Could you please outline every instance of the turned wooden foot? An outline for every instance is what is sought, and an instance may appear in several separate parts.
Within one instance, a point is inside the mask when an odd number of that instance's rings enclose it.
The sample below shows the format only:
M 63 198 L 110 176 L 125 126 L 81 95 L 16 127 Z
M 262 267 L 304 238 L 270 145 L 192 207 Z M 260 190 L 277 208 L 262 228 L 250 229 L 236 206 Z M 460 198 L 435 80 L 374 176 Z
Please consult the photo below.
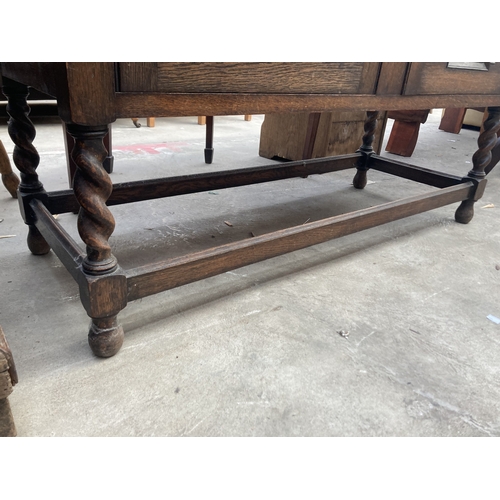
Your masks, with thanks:
M 469 223 L 472 219 L 474 215 L 474 206 L 475 200 L 464 200 L 457 209 L 455 213 L 455 220 L 460 223 L 465 224 Z
M 117 316 L 109 318 L 92 319 L 88 336 L 88 342 L 93 353 L 98 357 L 106 358 L 114 356 L 120 349 L 124 340 L 124 331 L 121 325 L 117 321 Z
M 37 255 L 44 255 L 46 254 L 51 250 L 49 245 L 35 226 L 30 225 L 28 230 L 27 243 L 28 247 L 32 254 Z
M 367 171 L 365 170 L 357 170 L 353 180 L 353 186 L 357 189 L 362 189 L 366 186 L 367 182 Z

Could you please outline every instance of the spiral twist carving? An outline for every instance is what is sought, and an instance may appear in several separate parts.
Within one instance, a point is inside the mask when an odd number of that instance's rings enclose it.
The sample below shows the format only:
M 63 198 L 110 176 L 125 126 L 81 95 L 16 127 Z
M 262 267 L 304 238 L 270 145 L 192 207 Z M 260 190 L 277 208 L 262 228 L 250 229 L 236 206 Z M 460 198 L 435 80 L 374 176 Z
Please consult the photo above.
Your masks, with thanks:
M 364 125 L 364 133 L 361 146 L 357 152 L 363 154 L 357 161 L 355 165 L 357 171 L 353 180 L 353 186 L 357 189 L 363 189 L 367 183 L 367 171 L 369 167 L 370 158 L 373 153 L 373 147 L 372 147 L 375 135 L 376 126 L 377 126 L 378 111 L 368 111 Z
M 15 145 L 13 152 L 13 160 L 21 175 L 20 191 L 26 193 L 41 191 L 43 187 L 39 180 L 36 171 L 40 161 L 39 155 L 32 143 L 36 135 L 35 127 L 29 118 L 30 108 L 26 101 L 28 94 L 28 90 L 12 89 L 8 87 L 4 87 L 4 92 L 9 99 L 6 109 L 10 117 L 8 124 L 8 132 Z
M 372 152 L 373 150 L 372 146 L 374 140 L 376 127 L 377 125 L 378 111 L 367 111 L 367 116 L 364 125 L 364 134 L 362 140 L 362 145 L 359 149 L 363 152 Z
M 488 118 L 484 123 L 483 130 L 478 139 L 478 146 L 479 148 L 473 156 L 473 169 L 469 172 L 469 176 L 477 178 L 481 178 L 485 176 L 485 169 L 491 161 L 492 155 L 491 151 L 496 144 L 497 140 L 497 134 L 500 129 L 500 107 L 488 107 L 489 114 Z
M 117 265 L 116 259 L 112 254 L 108 240 L 114 230 L 115 224 L 114 218 L 107 206 L 106 202 L 112 191 L 112 183 L 102 164 L 108 154 L 102 141 L 107 132 L 107 128 L 96 130 L 80 130 L 76 127 L 67 128 L 75 138 L 75 145 L 71 155 L 78 168 L 75 174 L 73 185 L 74 193 L 81 207 L 78 218 L 78 231 L 87 248 L 87 256 L 83 263 L 84 270 L 91 274 L 105 274 L 113 271 Z

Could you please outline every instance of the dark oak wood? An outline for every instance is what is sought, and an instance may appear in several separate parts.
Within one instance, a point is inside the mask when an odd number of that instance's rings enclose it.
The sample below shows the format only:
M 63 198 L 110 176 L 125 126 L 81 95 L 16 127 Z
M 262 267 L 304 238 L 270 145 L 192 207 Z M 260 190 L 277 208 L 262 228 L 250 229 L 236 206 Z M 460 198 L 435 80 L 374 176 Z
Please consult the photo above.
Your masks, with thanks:
M 222 63 L 203 62 L 199 63 L 119 63 L 120 92 L 142 92 L 205 93 L 209 92 L 266 93 L 374 93 L 379 63 L 346 62 L 342 63 Z
M 15 145 L 14 163 L 21 173 L 19 192 L 21 212 L 29 229 L 28 243 L 32 253 L 44 253 L 51 247 L 78 284 L 82 304 L 92 321 L 88 334 L 92 351 L 99 357 L 113 356 L 121 347 L 124 335 L 117 316 L 128 302 L 235 268 L 449 204 L 462 202 L 454 214 L 457 222 L 466 223 L 472 219 L 474 204 L 483 194 L 487 181 L 486 176 L 499 151 L 500 111 L 499 65 L 485 64 L 482 71 L 450 67 L 445 63 L 1 63 L 4 93 L 8 96 L 9 132 Z M 134 269 L 122 270 L 113 254 L 109 241 L 115 222 L 109 207 L 118 204 L 326 173 L 350 168 L 355 170 L 353 186 L 359 189 L 366 187 L 368 170 L 373 169 L 430 186 L 428 192 L 342 215 L 317 221 Z M 103 142 L 110 124 L 118 117 L 150 116 L 212 116 L 238 114 L 305 113 L 309 119 L 306 136 L 310 139 L 300 146 L 305 157 L 311 155 L 311 145 L 319 133 L 317 116 L 321 113 L 346 110 L 366 112 L 360 148 L 347 155 L 251 168 L 124 183 L 113 186 L 104 166 L 107 153 Z M 488 116 L 478 140 L 478 150 L 473 157 L 473 169 L 463 176 L 455 176 L 380 158 L 374 149 L 378 118 L 385 111 L 468 107 L 488 107 Z M 58 111 L 75 143 L 71 154 L 76 168 L 73 189 L 46 194 L 37 172 L 39 157 L 33 145 L 34 129 L 26 102 L 28 85 L 54 96 L 58 103 Z M 83 252 L 51 214 L 79 210 L 78 231 L 86 248 Z
M 64 125 L 64 135 L 66 158 L 67 162 L 68 178 L 69 187 L 72 188 L 74 177 L 78 168 L 71 154 L 75 145 L 75 140 L 69 132 L 68 133 L 67 125 Z M 108 131 L 103 140 L 103 143 L 106 150 L 107 154 L 103 162 L 103 166 L 107 173 L 112 173 L 114 165 L 114 157 L 112 153 L 112 137 L 111 126 L 109 126 Z
M 453 203 L 461 200 L 469 196 L 473 183 L 469 182 L 441 190 L 435 193 L 416 196 L 339 216 L 333 217 L 237 242 L 152 265 L 142 266 L 127 273 L 128 301 L 134 300 L 253 263 L 300 249 L 369 228 Z
M 75 145 L 71 153 L 77 167 L 73 183 L 73 189 L 80 206 L 78 221 L 78 227 L 79 233 L 87 248 L 87 256 L 82 264 L 89 274 L 103 274 L 113 271 L 117 265 L 116 259 L 112 254 L 108 239 L 114 230 L 115 222 L 110 210 L 106 207 L 106 202 L 113 190 L 111 181 L 103 166 L 107 153 L 102 140 L 108 132 L 108 127 L 90 128 L 72 125 L 68 127 L 68 132 L 75 138 Z
M 500 64 L 492 64 L 487 71 L 480 71 L 469 69 L 456 69 L 448 67 L 448 63 L 436 63 L 420 62 L 411 64 L 404 93 L 408 95 L 436 94 L 440 95 L 447 94 L 457 94 L 470 95 L 498 93 L 500 86 Z M 452 106 L 441 106 L 444 107 L 454 107 Z
M 440 188 L 443 188 L 459 184 L 463 182 L 463 177 L 447 174 L 422 167 L 384 158 L 376 155 L 371 158 L 370 165 L 370 169 L 379 171 L 424 184 Z
M 213 149 L 214 127 L 214 116 L 206 116 L 206 142 L 204 151 L 205 163 L 210 164 L 213 162 L 214 148 Z
M 27 86 L 3 78 L 3 92 L 8 98 L 7 112 L 9 113 L 8 132 L 15 145 L 13 153 L 13 160 L 21 175 L 21 181 L 17 191 L 20 199 L 21 212 L 25 222 L 28 226 L 27 244 L 31 252 L 36 255 L 42 255 L 49 252 L 50 248 L 35 226 L 30 211 L 24 209 L 32 198 L 38 196 L 42 198 L 46 196 L 44 188 L 38 177 L 37 170 L 40 158 L 33 144 L 33 140 L 36 134 L 34 126 L 28 116 L 30 110 L 27 104 L 27 98 L 29 91 Z
M 353 154 L 305 161 L 293 162 L 225 171 L 171 177 L 121 183 L 115 184 L 112 192 L 106 203 L 109 206 L 181 195 L 229 188 L 299 177 L 304 178 L 310 175 L 327 173 L 352 168 L 361 154 Z M 72 190 L 50 192 L 44 202 L 51 214 L 57 214 L 73 212 L 79 207 L 78 202 Z
M 408 70 L 410 65 L 404 62 L 402 63 L 382 64 L 380 74 L 377 86 L 377 95 L 388 95 L 397 96 L 401 95 L 405 84 Z
M 449 95 L 395 96 L 338 95 L 318 94 L 294 94 L 279 96 L 264 94 L 169 94 L 116 93 L 116 118 L 126 118 L 143 114 L 155 114 L 159 116 L 199 116 L 203 114 L 218 115 L 261 114 L 299 112 L 315 112 L 337 110 L 357 110 L 366 111 L 372 109 L 390 110 L 427 109 L 451 107 L 463 107 L 466 102 L 472 107 L 496 105 L 498 101 L 498 94 L 465 96 Z
M 374 154 L 373 144 L 379 111 L 368 111 L 366 120 L 364 126 L 364 134 L 362 138 L 362 144 L 358 151 L 362 155 L 355 164 L 357 171 L 353 180 L 353 186 L 358 189 L 363 189 L 367 183 L 367 171 L 370 167 L 371 158 Z

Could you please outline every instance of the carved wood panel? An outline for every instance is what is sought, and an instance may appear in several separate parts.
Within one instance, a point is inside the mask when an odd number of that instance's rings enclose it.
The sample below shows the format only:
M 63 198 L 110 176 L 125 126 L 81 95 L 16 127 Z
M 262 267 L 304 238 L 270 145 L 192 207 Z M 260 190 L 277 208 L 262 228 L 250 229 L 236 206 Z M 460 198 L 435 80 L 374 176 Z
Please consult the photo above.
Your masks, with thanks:
M 211 93 L 260 93 L 281 94 L 288 93 L 349 94 L 371 94 L 375 93 L 380 63 L 345 62 L 335 63 L 175 63 L 162 62 L 164 63 L 119 63 L 118 70 L 121 92 Z

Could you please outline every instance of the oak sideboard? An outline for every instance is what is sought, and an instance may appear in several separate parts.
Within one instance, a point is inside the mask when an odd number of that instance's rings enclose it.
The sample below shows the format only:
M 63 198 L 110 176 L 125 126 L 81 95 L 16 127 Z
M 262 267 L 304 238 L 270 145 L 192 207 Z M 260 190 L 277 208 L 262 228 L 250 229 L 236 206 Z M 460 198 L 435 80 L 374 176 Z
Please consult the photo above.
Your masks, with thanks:
M 13 158 L 21 177 L 18 193 L 21 214 L 28 228 L 27 245 L 32 254 L 45 254 L 52 249 L 78 284 L 82 304 L 91 320 L 88 338 L 94 355 L 107 357 L 117 354 L 123 342 L 124 332 L 117 317 L 128 302 L 285 253 L 450 204 L 457 204 L 455 220 L 467 224 L 473 217 L 474 204 L 483 194 L 487 180 L 485 174 L 500 127 L 500 63 L 378 63 L 374 62 L 310 63 L 106 63 L 1 63 L 2 91 L 8 99 L 9 133 L 15 145 Z M 354 189 L 364 189 L 370 168 L 432 187 L 427 193 L 411 196 L 357 211 L 315 221 L 131 269 L 122 269 L 108 241 L 116 226 L 112 211 L 114 205 L 199 192 L 334 172 L 352 168 Z M 141 116 L 163 117 L 311 112 L 317 113 L 334 110 L 353 110 L 366 112 L 363 137 L 358 149 L 346 155 L 247 168 L 113 184 L 103 165 L 107 155 L 103 142 L 109 126 L 118 118 Z M 452 175 L 380 157 L 372 148 L 379 111 L 464 107 L 487 107 L 489 114 L 479 137 L 471 171 Z M 47 193 L 42 183 L 43 165 L 38 173 L 39 156 L 33 145 L 35 129 L 29 118 L 28 96 L 31 87 L 57 99 L 58 112 L 75 142 L 71 155 L 77 166 L 72 189 Z M 84 246 L 70 237 L 53 215 L 78 211 L 77 228 Z

